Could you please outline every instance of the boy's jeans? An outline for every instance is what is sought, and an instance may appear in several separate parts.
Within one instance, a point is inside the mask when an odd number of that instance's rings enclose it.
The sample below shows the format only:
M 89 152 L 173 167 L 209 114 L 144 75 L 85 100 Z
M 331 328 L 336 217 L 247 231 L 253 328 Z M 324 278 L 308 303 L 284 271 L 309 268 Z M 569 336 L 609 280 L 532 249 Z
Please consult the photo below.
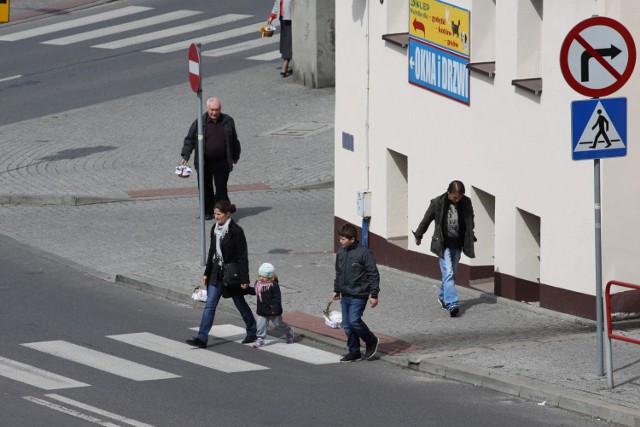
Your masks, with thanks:
M 208 340 L 208 334 L 212 327 L 217 306 L 222 295 L 223 284 L 213 284 L 209 283 L 207 287 L 207 300 L 203 312 L 200 326 L 197 338 L 206 343 Z M 250 308 L 243 295 L 236 295 L 231 298 L 240 313 L 245 323 L 247 336 L 256 336 L 256 322 Z
M 439 258 L 439 262 L 442 275 L 442 283 L 439 294 L 440 299 L 444 300 L 446 307 L 459 306 L 458 294 L 455 285 L 455 275 L 462 250 L 461 248 L 450 248 L 446 247 L 444 250 L 443 257 Z
M 342 325 L 347 337 L 347 346 L 350 354 L 361 354 L 360 345 L 360 338 L 367 344 L 371 344 L 375 342 L 376 338 L 361 318 L 366 307 L 367 299 L 361 299 L 341 296 L 342 320 Z

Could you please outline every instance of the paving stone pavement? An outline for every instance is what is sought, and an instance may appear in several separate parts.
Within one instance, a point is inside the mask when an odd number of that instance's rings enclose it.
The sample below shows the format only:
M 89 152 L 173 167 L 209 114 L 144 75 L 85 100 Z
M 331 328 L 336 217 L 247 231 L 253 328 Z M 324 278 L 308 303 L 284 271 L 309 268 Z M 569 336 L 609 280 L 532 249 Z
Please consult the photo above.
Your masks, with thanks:
M 195 99 L 186 84 L 40 118 L 0 127 L 0 239 L 10 244 L 27 245 L 37 252 L 104 278 L 108 283 L 128 285 L 193 304 L 194 321 L 198 319 L 200 306 L 189 299 L 192 290 L 201 280 L 198 204 L 196 196 L 180 196 L 180 191 L 196 187 L 195 178 L 181 179 L 174 175 L 184 134 L 195 114 Z M 469 289 L 460 288 L 462 316 L 451 320 L 435 301 L 438 282 L 380 265 L 382 284 L 380 306 L 365 311 L 365 320 L 377 333 L 420 345 L 420 349 L 381 357 L 385 361 L 500 391 L 626 425 L 640 425 L 640 348 L 628 343 L 613 341 L 615 389 L 608 389 L 605 377 L 596 376 L 595 323 Z M 202 81 L 206 96 L 217 95 L 223 102 L 223 111 L 235 117 L 243 150 L 241 159 L 231 174 L 230 184 L 241 187 L 262 182 L 265 189 L 233 192 L 230 199 L 239 206 L 234 218 L 244 227 L 248 240 L 252 272 L 262 262 L 273 262 L 283 283 L 285 311 L 319 317 L 331 294 L 334 264 L 333 207 L 334 136 L 342 131 L 333 129 L 334 89 L 310 90 L 288 80 L 275 79 L 274 62 Z M 301 137 L 283 136 L 280 129 L 315 124 L 321 129 Z M 167 190 L 169 196 L 142 198 L 130 194 L 159 189 Z M 308 338 L 322 339 L 329 332 L 322 328 L 300 332 Z M 154 127 L 139 126 L 151 116 L 161 117 Z M 638 336 L 637 325 L 630 324 L 626 334 Z M 343 348 L 345 343 L 325 338 Z M 234 310 L 223 302 L 222 309 Z

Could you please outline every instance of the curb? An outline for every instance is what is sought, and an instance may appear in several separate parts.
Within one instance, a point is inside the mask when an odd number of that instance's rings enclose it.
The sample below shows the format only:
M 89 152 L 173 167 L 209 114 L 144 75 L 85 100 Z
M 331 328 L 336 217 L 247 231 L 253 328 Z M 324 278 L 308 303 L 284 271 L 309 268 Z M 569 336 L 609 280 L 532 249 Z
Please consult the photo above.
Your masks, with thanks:
M 103 197 L 83 196 L 63 195 L 59 196 L 51 195 L 0 195 L 0 204 L 40 206 L 52 205 L 63 206 L 78 206 L 96 204 L 130 201 L 132 199 L 124 198 L 111 198 Z
M 408 368 L 414 370 L 489 389 L 535 402 L 543 402 L 537 404 L 555 407 L 631 427 L 640 427 L 640 411 L 619 405 L 605 403 L 599 400 L 572 394 L 559 390 L 543 386 L 528 384 L 516 379 L 496 374 L 480 369 L 472 369 L 454 365 L 444 362 L 426 361 L 410 357 L 407 363 Z

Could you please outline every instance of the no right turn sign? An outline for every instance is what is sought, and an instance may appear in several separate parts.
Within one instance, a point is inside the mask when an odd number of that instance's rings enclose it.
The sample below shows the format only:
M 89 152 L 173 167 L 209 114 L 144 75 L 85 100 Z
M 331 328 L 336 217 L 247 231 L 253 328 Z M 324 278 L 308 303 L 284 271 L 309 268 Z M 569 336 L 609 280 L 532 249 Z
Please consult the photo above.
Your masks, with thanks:
M 634 41 L 629 31 L 619 22 L 607 17 L 592 17 L 581 22 L 568 33 L 562 45 L 560 55 L 560 64 L 563 75 L 570 86 L 579 93 L 591 97 L 601 97 L 609 95 L 620 89 L 629 79 L 634 69 L 636 60 L 636 50 Z

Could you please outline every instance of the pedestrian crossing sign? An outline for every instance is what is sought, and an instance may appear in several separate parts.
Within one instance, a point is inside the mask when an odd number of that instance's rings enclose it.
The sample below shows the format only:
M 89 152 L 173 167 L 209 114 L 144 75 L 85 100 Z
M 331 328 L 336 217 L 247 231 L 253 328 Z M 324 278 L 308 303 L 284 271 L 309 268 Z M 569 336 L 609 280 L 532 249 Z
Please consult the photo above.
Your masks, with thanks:
M 571 105 L 572 113 L 572 160 L 594 159 L 626 156 L 627 152 L 627 98 L 603 98 L 589 100 L 573 101 Z

